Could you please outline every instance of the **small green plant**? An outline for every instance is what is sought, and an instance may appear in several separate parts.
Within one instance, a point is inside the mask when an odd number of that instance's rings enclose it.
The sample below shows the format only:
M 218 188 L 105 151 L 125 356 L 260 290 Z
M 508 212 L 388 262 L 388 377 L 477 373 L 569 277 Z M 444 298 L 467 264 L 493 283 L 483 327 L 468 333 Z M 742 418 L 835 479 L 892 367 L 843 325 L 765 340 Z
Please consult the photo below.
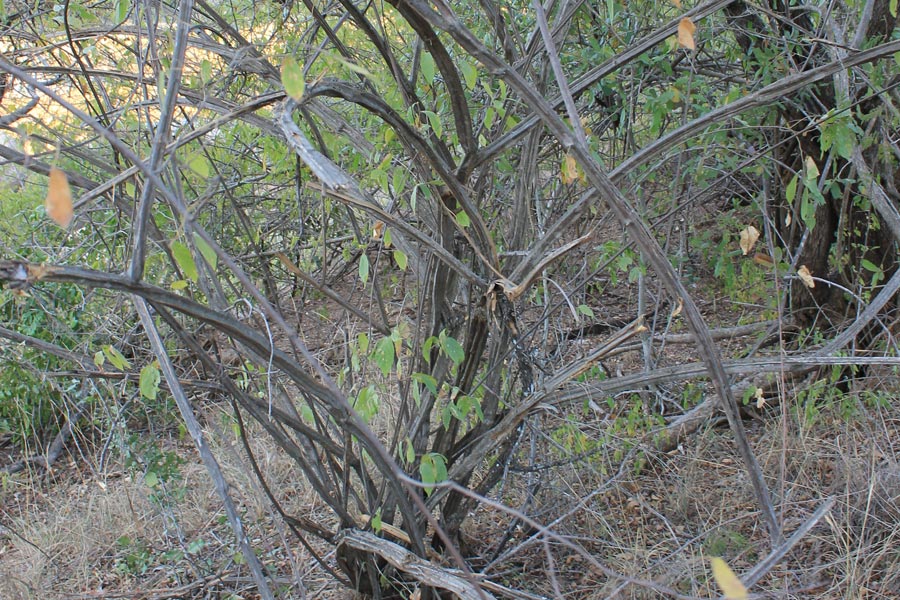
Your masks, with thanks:
M 796 409 L 804 422 L 810 425 L 819 422 L 823 415 L 836 412 L 839 418 L 844 421 L 848 421 L 856 417 L 859 411 L 858 397 L 854 393 L 845 392 L 838 383 L 845 377 L 844 367 L 840 365 L 834 365 L 827 373 L 802 390 L 798 392 Z M 851 367 L 851 371 L 856 368 Z
M 120 556 L 115 559 L 114 566 L 116 571 L 120 573 L 125 573 L 133 575 L 142 575 L 146 573 L 154 563 L 154 557 L 152 552 L 148 545 L 142 540 L 135 540 L 128 536 L 122 536 L 115 541 L 122 553 Z
M 602 445 L 601 441 L 594 438 L 586 434 L 582 429 L 581 425 L 578 420 L 574 415 L 568 415 L 564 424 L 556 428 L 551 434 L 551 436 L 557 446 L 557 452 L 562 456 L 575 456 L 580 455 L 594 451 Z
M 741 533 L 737 531 L 725 528 L 718 528 L 709 535 L 704 545 L 708 555 L 717 556 L 730 556 L 743 553 L 751 549 L 750 541 Z
M 188 491 L 182 480 L 181 467 L 186 461 L 174 451 L 161 449 L 151 441 L 139 439 L 136 435 L 132 435 L 129 440 L 127 453 L 125 459 L 125 467 L 131 472 L 132 476 L 141 475 L 144 483 L 151 491 L 149 499 L 162 506 L 172 501 L 181 501 Z

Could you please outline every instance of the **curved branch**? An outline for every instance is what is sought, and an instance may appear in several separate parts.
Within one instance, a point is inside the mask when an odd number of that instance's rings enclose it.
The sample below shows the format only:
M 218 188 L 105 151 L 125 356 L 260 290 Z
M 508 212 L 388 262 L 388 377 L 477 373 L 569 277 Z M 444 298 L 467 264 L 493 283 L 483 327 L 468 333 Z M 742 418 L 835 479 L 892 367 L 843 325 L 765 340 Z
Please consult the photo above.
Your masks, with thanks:
M 656 239 L 636 211 L 597 161 L 585 140 L 574 135 L 547 100 L 540 96 L 524 78 L 487 48 L 461 23 L 448 6 L 442 6 L 440 15 L 422 0 L 409 0 L 412 7 L 437 27 L 446 31 L 467 51 L 495 75 L 504 79 L 540 117 L 546 126 L 563 147 L 575 157 L 591 185 L 600 192 L 613 213 L 642 252 L 667 290 L 682 302 L 686 321 L 692 332 L 697 338 L 697 349 L 710 375 L 736 439 L 739 450 L 751 479 L 772 539 L 777 543 L 781 537 L 779 524 L 762 473 L 746 438 L 737 403 L 732 393 L 728 376 L 723 367 L 721 357 L 698 307 L 685 287 Z
M 755 107 L 768 105 L 806 86 L 828 78 L 842 70 L 872 62 L 892 55 L 900 50 L 900 39 L 869 49 L 806 71 L 802 71 L 785 77 L 757 91 L 747 95 L 731 103 L 711 111 L 659 138 L 643 148 L 624 161 L 608 174 L 611 179 L 616 180 L 632 172 L 662 153 L 686 141 L 709 125 L 720 122 Z
M 466 95 L 459 75 L 451 57 L 433 29 L 427 21 L 419 16 L 405 1 L 389 0 L 390 4 L 397 9 L 419 36 L 432 56 L 446 86 L 454 119 L 456 132 L 465 152 L 469 155 L 476 150 L 477 146 L 474 136 L 471 116 L 466 101 Z
M 472 244 L 474 249 L 485 262 L 488 269 L 497 272 L 499 266 L 496 250 L 479 211 L 472 202 L 467 191 L 452 170 L 452 165 L 437 152 L 403 119 L 382 99 L 372 94 L 359 90 L 350 84 L 339 80 L 329 79 L 308 88 L 307 94 L 313 98 L 320 95 L 336 97 L 357 105 L 376 115 L 393 128 L 404 143 L 410 156 L 424 156 L 470 219 L 476 243 Z M 468 231 L 456 225 L 462 235 L 469 237 Z
M 208 324 L 260 355 L 271 357 L 271 363 L 286 374 L 304 394 L 320 402 L 339 426 L 358 439 L 378 468 L 394 490 L 404 516 L 404 523 L 419 555 L 425 557 L 424 536 L 418 531 L 409 492 L 401 482 L 403 472 L 362 418 L 356 413 L 345 396 L 336 389 L 318 382 L 314 376 L 302 369 L 294 357 L 271 345 L 270 340 L 232 317 L 169 291 L 140 281 L 134 281 L 126 275 L 111 274 L 82 268 L 53 265 L 42 265 L 17 261 L 1 261 L 0 266 L 0 281 L 7 282 L 11 288 L 23 290 L 41 281 L 70 283 L 125 292 L 163 306 Z
M 437 242 L 403 220 L 398 218 L 382 208 L 362 191 L 355 180 L 314 148 L 291 118 L 291 111 L 298 103 L 288 97 L 281 108 L 279 123 L 288 142 L 297 154 L 322 183 L 323 190 L 334 198 L 350 204 L 377 216 L 400 231 L 421 242 L 433 252 L 446 264 L 459 274 L 468 280 L 482 286 L 486 286 L 486 281 L 470 269 Z
M 695 21 L 707 17 L 726 6 L 734 0 L 711 0 L 687 12 L 663 26 L 647 37 L 641 40 L 592 69 L 571 83 L 570 88 L 572 95 L 577 97 L 604 77 L 619 70 L 675 33 L 682 17 L 688 17 Z M 532 114 L 521 121 L 510 131 L 490 144 L 479 150 L 472 160 L 472 169 L 489 161 L 510 147 L 527 134 L 528 131 L 542 121 L 537 114 Z M 556 109 L 562 108 L 564 100 L 560 95 L 548 101 Z
M 5 145 L 0 145 L 0 157 L 1 157 L 15 164 L 21 165 L 31 171 L 45 176 L 49 175 L 51 166 L 44 162 L 35 160 L 34 158 Z M 66 171 L 67 178 L 70 184 L 76 187 L 91 191 L 98 190 L 102 185 L 80 174 L 72 172 Z M 101 195 L 102 191 L 95 195 Z

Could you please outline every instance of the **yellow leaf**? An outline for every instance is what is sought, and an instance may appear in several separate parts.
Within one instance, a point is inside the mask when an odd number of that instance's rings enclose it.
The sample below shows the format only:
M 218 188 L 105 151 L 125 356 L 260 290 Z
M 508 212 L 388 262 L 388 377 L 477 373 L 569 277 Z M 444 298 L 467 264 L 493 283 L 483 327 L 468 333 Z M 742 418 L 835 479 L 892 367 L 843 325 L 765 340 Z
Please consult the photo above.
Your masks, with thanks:
M 746 588 L 722 558 L 716 557 L 711 557 L 711 564 L 714 578 L 724 594 L 727 600 L 747 600 L 748 593 Z
M 766 404 L 766 402 L 762 388 L 756 388 L 756 395 L 755 393 L 756 401 L 756 405 L 757 409 L 762 409 Z
M 817 178 L 820 173 L 814 158 L 811 156 L 807 156 L 805 160 L 806 173 L 806 178 L 809 180 L 813 180 Z
M 373 227 L 373 232 L 372 237 L 374 241 L 379 241 L 382 237 L 384 231 L 385 225 L 383 221 L 377 220 Z
M 678 8 L 680 9 L 682 6 L 681 0 L 673 0 L 673 4 Z
M 694 38 L 695 26 L 689 18 L 686 17 L 681 19 L 678 26 L 677 35 L 678 43 L 682 46 L 693 51 L 696 48 Z
M 561 179 L 562 183 L 567 185 L 575 182 L 576 181 L 584 181 L 584 175 L 574 156 L 567 154 L 561 167 Z
M 798 275 L 801 280 L 806 287 L 811 288 L 815 288 L 815 282 L 811 273 L 805 265 L 801 265 L 798 270 Z
M 72 196 L 69 184 L 65 173 L 57 168 L 51 167 L 49 175 L 49 185 L 45 205 L 48 216 L 61 227 L 66 228 L 71 224 L 74 216 Z
M 760 236 L 760 232 L 752 225 L 747 227 L 740 232 L 740 248 L 742 249 L 743 255 L 748 255 L 754 247 Z

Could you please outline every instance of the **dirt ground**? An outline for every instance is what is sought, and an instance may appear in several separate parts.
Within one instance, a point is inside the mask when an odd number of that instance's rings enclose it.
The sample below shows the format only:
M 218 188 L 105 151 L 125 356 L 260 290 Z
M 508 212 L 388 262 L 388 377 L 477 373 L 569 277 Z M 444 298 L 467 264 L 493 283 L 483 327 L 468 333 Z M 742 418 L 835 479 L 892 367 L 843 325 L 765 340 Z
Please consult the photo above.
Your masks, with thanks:
M 654 391 L 664 402 L 638 392 L 599 406 L 547 406 L 528 419 L 504 483 L 491 492 L 491 500 L 526 513 L 554 533 L 548 536 L 504 510 L 482 503 L 463 527 L 463 551 L 487 579 L 518 592 L 497 597 L 599 600 L 605 598 L 719 597 L 708 559 L 721 555 L 738 575 L 745 575 L 777 548 L 764 526 L 748 477 L 725 420 L 716 418 L 665 453 L 637 443 L 643 426 L 664 424 L 680 407 L 703 396 L 705 387 L 678 386 Z M 167 424 L 129 430 L 134 439 L 110 432 L 76 435 L 49 471 L 35 466 L 0 480 L 0 599 L 174 598 L 257 598 L 252 578 L 225 519 L 222 506 L 190 440 L 174 419 Z M 896 403 L 897 378 L 891 371 L 869 372 L 868 378 L 837 389 L 823 371 L 798 384 L 785 385 L 744 416 L 749 437 L 767 481 L 785 538 L 791 536 L 823 503 L 834 502 L 831 508 L 749 591 L 759 597 L 810 599 L 900 598 L 900 552 L 895 538 L 900 530 L 900 408 Z M 194 401 L 208 439 L 227 477 L 250 539 L 281 598 L 353 598 L 325 569 L 336 567 L 330 545 L 309 539 L 322 564 L 293 535 L 272 508 L 245 458 L 228 404 L 208 394 Z M 337 527 L 334 519 L 298 474 L 296 466 L 264 435 L 250 427 L 251 447 L 275 495 L 291 515 L 312 519 L 327 528 Z M 327 363 L 341 360 L 340 310 L 333 306 L 306 315 L 320 321 L 310 347 Z M 745 322 L 754 311 L 722 299 L 703 308 L 726 323 Z M 606 370 L 626 373 L 641 366 L 638 350 L 605 363 Z M 165 477 L 147 481 L 148 464 L 128 461 L 137 446 Z M 690 346 L 679 346 L 660 359 L 670 364 L 694 359 Z M 12 464 L 22 453 L 8 443 L 2 447 L 2 465 Z M 722 343 L 723 352 L 740 354 L 747 340 Z M 410 309 L 398 301 L 397 311 Z

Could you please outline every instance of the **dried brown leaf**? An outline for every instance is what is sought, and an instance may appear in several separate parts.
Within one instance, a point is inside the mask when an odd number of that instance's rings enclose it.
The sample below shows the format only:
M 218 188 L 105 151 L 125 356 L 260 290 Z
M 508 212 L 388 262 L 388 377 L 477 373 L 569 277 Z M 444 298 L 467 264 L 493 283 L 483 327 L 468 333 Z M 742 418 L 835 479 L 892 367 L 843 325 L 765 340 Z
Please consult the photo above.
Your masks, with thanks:
M 61 227 L 66 228 L 71 224 L 74 214 L 71 190 L 66 175 L 62 170 L 52 167 L 49 173 L 49 183 L 47 196 L 45 201 L 45 205 L 48 216 Z
M 805 264 L 799 267 L 797 274 L 805 286 L 809 288 L 815 288 L 815 282 L 811 273 Z
M 685 48 L 692 50 L 696 50 L 694 35 L 696 28 L 692 21 L 689 18 L 685 17 L 680 20 L 678 27 L 677 34 L 678 43 Z
M 752 225 L 747 227 L 740 232 L 740 247 L 742 250 L 744 256 L 748 255 L 754 248 L 760 236 L 760 232 Z

